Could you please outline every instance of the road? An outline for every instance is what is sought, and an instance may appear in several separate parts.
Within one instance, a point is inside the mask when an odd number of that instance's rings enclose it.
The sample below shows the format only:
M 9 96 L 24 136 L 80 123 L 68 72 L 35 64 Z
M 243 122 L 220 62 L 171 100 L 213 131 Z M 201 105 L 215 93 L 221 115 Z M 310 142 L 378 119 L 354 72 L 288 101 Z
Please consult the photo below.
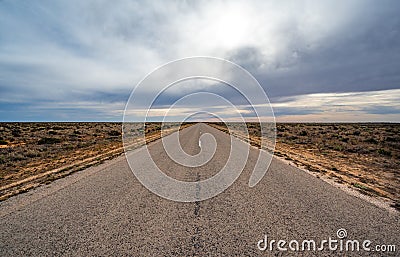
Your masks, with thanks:
M 272 161 L 270 168 L 264 178 L 253 189 L 247 185 L 259 150 L 252 147 L 244 171 L 232 186 L 222 193 L 208 200 L 186 203 L 170 201 L 153 194 L 140 183 L 132 173 L 124 155 L 106 162 L 79 172 L 32 191 L 9 199 L 0 204 L 0 256 L 7 256 L 91 255 L 136 256 L 249 256 L 295 255 L 308 256 L 364 256 L 377 254 L 370 252 L 332 252 L 326 246 L 324 251 L 279 252 L 275 245 L 273 250 L 260 251 L 256 244 L 267 236 L 269 240 L 296 240 L 301 243 L 304 239 L 318 241 L 331 239 L 338 239 L 336 233 L 338 229 L 346 229 L 348 235 L 347 239 L 372 241 L 371 247 L 377 244 L 394 244 L 399 248 L 400 230 L 399 214 L 378 208 L 370 203 L 350 195 L 305 172 L 276 159 Z M 212 176 L 224 165 L 229 155 L 230 136 L 205 124 L 197 124 L 181 131 L 179 136 L 182 147 L 187 153 L 193 155 L 199 152 L 199 134 L 210 133 L 215 137 L 218 145 L 213 159 L 204 166 L 189 168 L 177 164 L 168 158 L 160 140 L 151 144 L 149 148 L 156 164 L 170 176 L 183 181 L 198 181 Z M 147 166 L 138 159 L 135 168 L 142 169 Z M 142 148 L 130 153 L 138 156 L 146 149 Z M 395 253 L 386 253 L 382 255 L 398 255 L 399 249 Z

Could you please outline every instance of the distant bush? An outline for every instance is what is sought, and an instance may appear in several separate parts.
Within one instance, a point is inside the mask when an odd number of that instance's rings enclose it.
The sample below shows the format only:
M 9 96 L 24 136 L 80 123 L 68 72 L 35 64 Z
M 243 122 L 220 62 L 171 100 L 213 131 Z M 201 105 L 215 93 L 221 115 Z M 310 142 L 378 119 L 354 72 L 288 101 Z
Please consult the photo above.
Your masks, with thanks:
M 283 127 L 278 127 L 277 130 L 279 132 L 284 132 L 285 130 L 285 128 Z
M 64 130 L 64 127 L 60 126 L 55 126 L 51 128 L 54 130 Z
M 375 139 L 373 138 L 372 138 L 367 138 L 369 139 L 365 139 L 364 142 L 368 143 L 372 143 L 375 144 L 379 142 Z
M 113 137 L 117 137 L 121 135 L 121 132 L 120 131 L 112 130 L 113 131 L 109 131 L 108 134 L 109 136 Z
M 385 141 L 390 142 L 395 142 L 400 141 L 400 139 L 395 137 L 387 137 L 386 136 Z
M 307 131 L 303 130 L 304 131 L 301 131 L 299 135 L 302 136 L 307 136 L 308 135 Z
M 7 145 L 8 143 L 8 142 L 2 139 L 0 141 L 0 145 Z
M 21 131 L 18 129 L 16 129 L 12 131 L 12 136 L 16 137 L 20 137 L 21 135 Z
M 62 141 L 58 138 L 52 138 L 44 137 L 46 138 L 41 138 L 38 142 L 39 145 L 46 144 L 56 144 L 61 142 Z
M 389 151 L 385 149 L 381 148 L 380 150 L 379 148 L 377 152 L 382 155 L 389 156 L 393 155 L 392 154 L 391 151 Z
M 333 150 L 339 151 L 343 151 L 344 149 L 345 148 L 341 145 L 334 145 L 333 148 Z

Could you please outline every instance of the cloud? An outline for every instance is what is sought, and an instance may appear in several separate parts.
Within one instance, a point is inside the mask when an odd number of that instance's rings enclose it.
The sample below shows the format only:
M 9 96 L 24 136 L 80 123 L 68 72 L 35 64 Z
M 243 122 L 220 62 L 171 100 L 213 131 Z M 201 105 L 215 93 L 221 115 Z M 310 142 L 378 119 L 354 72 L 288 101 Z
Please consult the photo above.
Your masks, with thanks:
M 276 116 L 278 121 L 321 121 L 340 122 L 344 121 L 349 122 L 377 121 L 388 122 L 400 122 L 400 89 L 391 90 L 364 92 L 312 94 L 283 98 L 278 102 L 272 104 Z
M 389 0 L 378 4 L 374 1 L 263 1 L 133 1 L 123 0 L 115 2 L 105 1 L 43 1 L 37 2 L 4 0 L 0 2 L 0 103 L 2 107 L 0 119 L 7 120 L 11 118 L 23 120 L 31 114 L 38 119 L 65 112 L 65 120 L 92 115 L 93 119 L 102 119 L 107 111 L 109 119 L 121 120 L 121 107 L 135 85 L 150 72 L 163 63 L 180 58 L 197 55 L 214 56 L 231 60 L 247 69 L 255 76 L 274 103 L 279 103 L 292 97 L 299 101 L 299 95 L 357 92 L 370 92 L 400 88 L 400 21 L 398 14 L 400 2 Z M 228 89 L 197 83 L 186 88 L 168 92 L 159 103 L 165 105 L 185 94 L 202 90 L 215 91 L 238 104 L 244 103 Z M 364 102 L 363 112 L 396 114 L 397 109 L 374 109 Z M 280 107 L 282 114 L 306 115 L 289 107 Z M 57 108 L 57 103 L 76 104 L 73 112 L 66 108 Z M 157 90 L 158 84 L 143 92 L 143 98 Z M 89 107 L 99 105 L 98 113 Z M 46 111 L 40 107 L 46 102 Z M 83 101 L 91 104 L 82 106 Z M 109 106 L 103 111 L 101 106 Z M 319 107 L 315 106 L 311 113 Z

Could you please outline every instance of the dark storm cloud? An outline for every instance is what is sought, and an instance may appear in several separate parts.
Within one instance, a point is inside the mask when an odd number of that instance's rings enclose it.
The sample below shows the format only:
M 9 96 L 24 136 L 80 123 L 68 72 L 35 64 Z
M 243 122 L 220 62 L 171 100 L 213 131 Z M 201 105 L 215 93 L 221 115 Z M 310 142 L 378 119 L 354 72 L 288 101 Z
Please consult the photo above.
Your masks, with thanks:
M 320 41 L 318 45 L 306 45 L 307 39 L 301 36 L 296 26 L 287 29 L 288 38 L 297 39 L 290 43 L 287 49 L 275 59 L 270 59 L 262 54 L 261 49 L 254 47 L 245 47 L 236 50 L 226 57 L 248 69 L 260 82 L 270 97 L 275 97 L 324 92 L 358 92 L 400 88 L 400 19 L 398 14 L 400 10 L 400 2 L 396 1 L 390 3 L 386 1 L 378 5 L 370 3 L 362 6 L 362 10 L 358 10 L 358 15 L 344 27 Z

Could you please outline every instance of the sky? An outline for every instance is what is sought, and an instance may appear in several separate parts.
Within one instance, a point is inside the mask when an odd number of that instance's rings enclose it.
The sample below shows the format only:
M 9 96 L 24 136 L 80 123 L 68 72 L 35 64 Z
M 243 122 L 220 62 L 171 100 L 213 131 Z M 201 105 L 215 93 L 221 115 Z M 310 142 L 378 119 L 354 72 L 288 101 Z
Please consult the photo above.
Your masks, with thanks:
M 263 0 L 247 1 L 105 1 L 79 0 L 57 1 L 0 0 L 0 121 L 122 121 L 125 106 L 133 89 L 151 72 L 161 65 L 178 59 L 196 56 L 207 56 L 225 59 L 240 65 L 256 78 L 268 97 L 277 121 L 302 122 L 400 122 L 400 2 L 395 0 L 371 1 L 367 0 L 313 1 L 267 1 Z M 241 113 L 247 113 L 249 106 L 230 88 L 219 83 L 208 83 L 203 80 L 194 80 L 177 84 L 158 99 L 153 108 L 162 113 L 178 99 L 189 94 L 204 91 L 211 91 L 233 102 Z M 227 106 L 221 106 L 211 98 L 204 97 L 196 101 L 187 101 L 176 107 L 178 115 L 184 117 L 195 111 L 211 113 L 217 109 L 228 119 L 232 117 Z M 139 121 L 143 115 L 141 102 L 137 101 L 131 107 Z M 150 96 L 159 90 L 159 85 L 149 85 L 146 89 Z M 155 121 L 162 116 L 154 115 Z M 138 98 L 147 98 L 146 93 Z

